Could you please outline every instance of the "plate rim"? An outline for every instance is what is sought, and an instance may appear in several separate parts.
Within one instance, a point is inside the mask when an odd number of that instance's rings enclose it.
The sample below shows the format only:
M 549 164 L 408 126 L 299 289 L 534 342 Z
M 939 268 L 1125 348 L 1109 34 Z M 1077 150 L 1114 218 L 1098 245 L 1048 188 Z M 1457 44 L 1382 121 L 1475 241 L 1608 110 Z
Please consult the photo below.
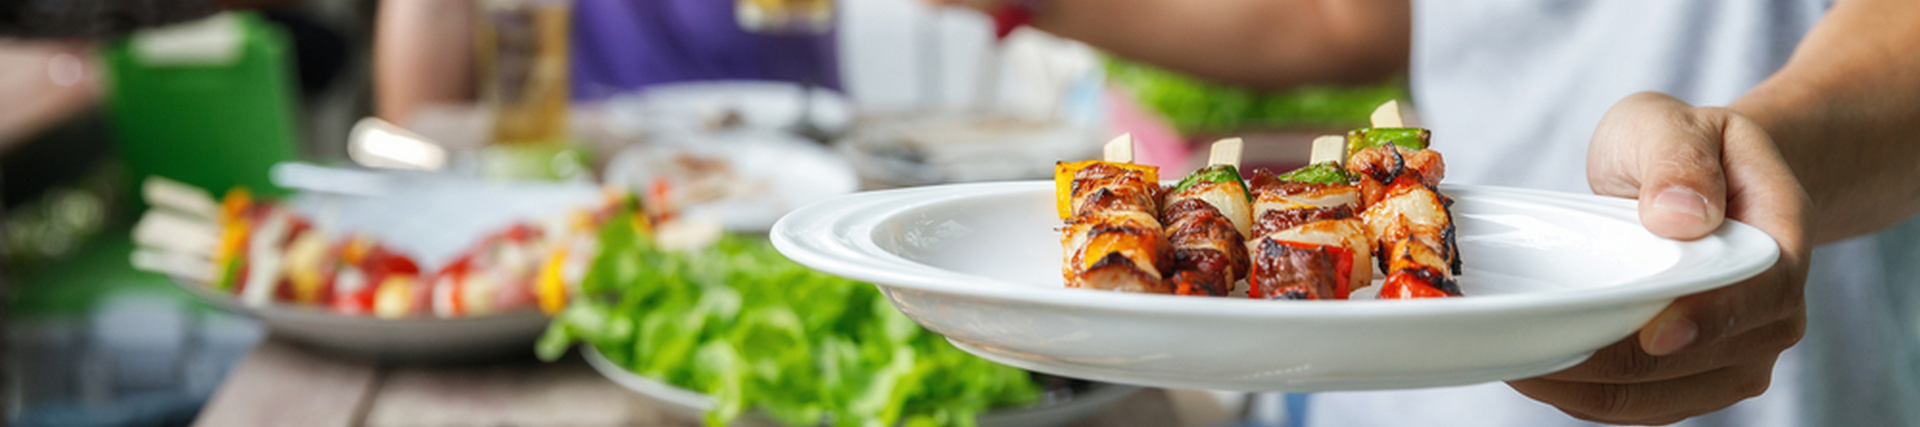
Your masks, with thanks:
M 549 318 L 536 308 L 532 308 L 479 316 L 465 316 L 448 318 L 435 316 L 410 316 L 403 318 L 386 318 L 370 315 L 350 315 L 335 313 L 321 308 L 284 304 L 276 302 L 260 307 L 246 305 L 231 295 L 216 291 L 193 280 L 179 277 L 170 277 L 172 284 L 199 300 L 219 308 L 257 318 L 277 317 L 294 319 L 306 323 L 330 323 L 344 327 L 357 326 L 384 326 L 388 327 L 431 326 L 455 324 L 475 324 L 509 322 L 516 323 L 530 321 L 536 317 L 544 319 Z
M 1712 290 L 1759 275 L 1776 264 L 1780 253 L 1773 238 L 1756 228 L 1731 219 L 1708 237 L 1691 241 L 1673 241 L 1681 250 L 1679 261 L 1655 273 L 1616 284 L 1565 291 L 1406 301 L 1270 301 L 1241 298 L 1170 298 L 1166 296 L 1038 288 L 997 279 L 949 271 L 905 259 L 886 251 L 877 256 L 861 244 L 872 245 L 872 227 L 901 213 L 936 203 L 972 197 L 1052 189 L 1052 181 L 1014 181 L 947 185 L 855 193 L 815 203 L 793 211 L 776 222 L 768 237 L 779 252 L 804 266 L 881 286 L 1081 310 L 1109 310 L 1209 317 L 1318 318 L 1472 315 L 1499 312 L 1596 308 L 1672 298 Z M 1583 207 L 1591 213 L 1639 224 L 1635 200 L 1513 187 L 1443 184 L 1441 192 L 1522 197 L 1522 203 L 1544 204 L 1559 208 Z M 1690 255 L 1710 261 L 1733 261 L 1719 270 L 1702 273 L 1678 271 Z
M 1584 351 L 1539 361 L 1535 363 L 1475 371 L 1450 371 L 1443 375 L 1431 375 L 1412 378 L 1397 376 L 1386 379 L 1355 379 L 1348 377 L 1335 377 L 1311 381 L 1216 381 L 1155 377 L 1132 376 L 1107 370 L 1089 369 L 1084 365 L 1041 358 L 1026 358 L 1011 356 L 1003 352 L 989 350 L 979 345 L 965 342 L 948 337 L 948 341 L 962 350 L 992 362 L 1030 371 L 1081 378 L 1088 381 L 1105 382 L 1129 382 L 1163 388 L 1221 390 L 1258 393 L 1275 392 L 1297 392 L 1304 393 L 1410 389 L 1442 387 L 1530 378 L 1563 370 L 1584 362 L 1592 357 L 1596 352 Z

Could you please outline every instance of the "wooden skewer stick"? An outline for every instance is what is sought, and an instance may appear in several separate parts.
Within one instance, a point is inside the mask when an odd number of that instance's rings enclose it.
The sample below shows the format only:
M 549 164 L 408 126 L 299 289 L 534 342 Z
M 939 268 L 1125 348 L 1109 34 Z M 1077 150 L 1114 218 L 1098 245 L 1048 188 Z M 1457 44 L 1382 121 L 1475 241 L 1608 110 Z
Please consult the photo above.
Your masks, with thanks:
M 133 228 L 133 238 L 138 245 L 198 256 L 211 259 L 219 240 L 219 230 L 210 220 L 196 219 L 162 210 L 149 210 Z
M 1132 163 L 1134 159 L 1133 140 L 1130 133 L 1126 133 L 1114 138 L 1107 143 L 1104 148 L 1104 160 L 1109 162 L 1124 163 Z
M 1370 120 L 1373 128 L 1396 128 L 1405 126 L 1397 101 L 1390 100 L 1379 106 L 1371 115 Z
M 219 210 L 218 202 L 206 190 L 159 176 L 149 176 L 142 183 L 141 191 L 143 199 L 151 206 L 173 210 L 210 221 L 217 218 Z
M 1315 138 L 1313 141 L 1309 164 L 1317 164 L 1327 162 L 1333 162 L 1343 169 L 1347 148 L 1347 141 L 1345 136 L 1337 135 L 1326 135 Z
M 173 276 L 205 283 L 209 283 L 214 281 L 215 268 L 209 260 L 181 253 L 149 248 L 136 248 L 131 254 L 131 263 L 136 269 Z
M 1242 158 L 1243 148 L 1243 139 L 1236 137 L 1222 139 L 1213 143 L 1210 150 L 1209 165 L 1227 165 L 1238 166 Z

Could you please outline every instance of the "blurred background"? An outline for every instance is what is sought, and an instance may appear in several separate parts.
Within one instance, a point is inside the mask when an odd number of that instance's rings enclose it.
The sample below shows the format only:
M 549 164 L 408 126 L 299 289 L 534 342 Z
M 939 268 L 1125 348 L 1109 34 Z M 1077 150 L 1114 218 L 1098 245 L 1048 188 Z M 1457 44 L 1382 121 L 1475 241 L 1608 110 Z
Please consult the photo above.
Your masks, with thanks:
M 1182 176 L 1204 162 L 1206 142 L 1230 135 L 1248 138 L 1247 164 L 1286 169 L 1304 164 L 1312 136 L 1358 126 L 1375 104 L 1406 97 L 1403 78 L 1360 87 L 1309 87 L 1276 94 L 1244 91 L 1106 57 L 1091 48 L 971 11 L 932 7 L 915 0 L 460 0 L 456 1 L 288 0 L 181 24 L 90 38 L 0 38 L 0 242 L 5 318 L 4 419 L 15 425 L 191 425 L 229 374 L 270 332 L 254 317 L 207 302 L 170 277 L 131 266 L 136 221 L 148 207 L 140 196 L 142 178 L 160 175 L 219 195 L 238 186 L 263 197 L 379 192 L 354 174 L 377 168 L 422 170 L 466 180 L 606 184 L 639 189 L 663 179 L 663 170 L 700 176 L 704 160 L 731 166 L 727 179 L 760 175 L 766 153 L 806 152 L 826 158 L 798 175 L 765 175 L 771 184 L 695 201 L 732 231 L 750 234 L 778 216 L 743 214 L 727 198 L 811 200 L 777 181 L 851 175 L 850 191 L 970 181 L 1047 179 L 1054 161 L 1093 158 L 1108 136 L 1131 131 L 1141 143 L 1140 160 Z

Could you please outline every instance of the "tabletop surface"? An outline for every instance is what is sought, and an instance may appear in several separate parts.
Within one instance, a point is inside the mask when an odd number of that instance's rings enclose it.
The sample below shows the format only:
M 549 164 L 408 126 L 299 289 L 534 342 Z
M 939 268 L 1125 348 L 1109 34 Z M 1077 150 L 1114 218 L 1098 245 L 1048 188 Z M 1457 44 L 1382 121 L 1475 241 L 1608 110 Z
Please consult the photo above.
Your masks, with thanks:
M 397 366 L 331 356 L 270 336 L 233 369 L 194 423 L 197 427 L 260 426 L 340 427 L 523 426 L 698 426 L 698 422 L 672 418 L 653 402 L 598 375 L 576 354 L 550 364 L 533 360 L 449 366 Z M 1216 426 L 1228 420 L 1227 410 L 1202 392 L 1148 389 L 1134 395 L 1073 426 Z

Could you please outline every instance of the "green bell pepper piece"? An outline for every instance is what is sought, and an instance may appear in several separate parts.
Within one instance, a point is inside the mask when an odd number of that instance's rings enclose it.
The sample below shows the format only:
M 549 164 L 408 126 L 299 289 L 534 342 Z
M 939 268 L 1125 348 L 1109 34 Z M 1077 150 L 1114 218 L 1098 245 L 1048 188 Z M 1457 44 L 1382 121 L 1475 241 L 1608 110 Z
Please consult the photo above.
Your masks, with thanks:
M 1246 190 L 1246 184 L 1234 166 L 1222 164 L 1208 166 L 1197 171 L 1178 182 L 1172 191 L 1177 192 L 1183 191 L 1199 183 L 1219 183 L 1230 182 L 1239 183 L 1243 194 L 1251 202 L 1251 195 Z
M 1331 184 L 1346 183 L 1352 181 L 1347 173 L 1336 162 L 1323 162 L 1304 166 L 1300 168 L 1277 176 L 1277 178 L 1284 181 L 1317 184 Z
M 1362 149 L 1384 146 L 1390 144 L 1413 150 L 1423 150 L 1429 146 L 1431 132 L 1423 128 L 1361 128 L 1349 132 L 1347 137 L 1348 143 L 1348 157 Z

